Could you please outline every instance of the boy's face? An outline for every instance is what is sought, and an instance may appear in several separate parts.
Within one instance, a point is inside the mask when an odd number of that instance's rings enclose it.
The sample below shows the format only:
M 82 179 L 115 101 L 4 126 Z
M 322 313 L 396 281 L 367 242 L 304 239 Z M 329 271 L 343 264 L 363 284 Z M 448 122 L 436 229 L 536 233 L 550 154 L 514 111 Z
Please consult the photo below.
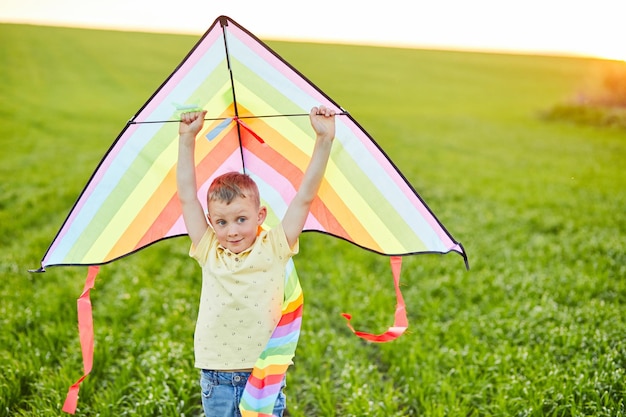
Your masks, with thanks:
M 234 253 L 239 253 L 249 248 L 254 242 L 256 238 L 258 227 L 264 222 L 267 212 L 265 207 L 258 207 L 251 198 L 236 197 L 230 204 L 221 201 L 213 200 L 208 202 L 209 220 L 214 229 L 219 243 L 225 248 Z

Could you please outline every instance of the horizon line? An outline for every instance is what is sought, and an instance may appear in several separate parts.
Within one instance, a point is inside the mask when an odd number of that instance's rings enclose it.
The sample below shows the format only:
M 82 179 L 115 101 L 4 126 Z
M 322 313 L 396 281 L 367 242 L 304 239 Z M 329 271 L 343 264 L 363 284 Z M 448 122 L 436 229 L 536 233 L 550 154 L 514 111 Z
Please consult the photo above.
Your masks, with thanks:
M 513 48 L 481 47 L 441 44 L 422 44 L 407 42 L 342 39 L 338 38 L 314 38 L 302 36 L 285 36 L 254 34 L 264 42 L 276 41 L 281 42 L 306 43 L 364 46 L 424 50 L 431 51 L 454 52 L 482 53 L 491 54 L 514 55 L 573 58 L 580 59 L 592 59 L 621 62 L 626 62 L 626 60 L 620 58 L 595 54 L 565 50 L 557 50 L 529 48 Z M 155 27 L 136 25 L 95 24 L 33 19 L 4 19 L 0 16 L 0 24 L 12 24 L 75 29 L 159 34 L 198 36 L 203 35 L 206 31 L 187 30 L 171 27 Z

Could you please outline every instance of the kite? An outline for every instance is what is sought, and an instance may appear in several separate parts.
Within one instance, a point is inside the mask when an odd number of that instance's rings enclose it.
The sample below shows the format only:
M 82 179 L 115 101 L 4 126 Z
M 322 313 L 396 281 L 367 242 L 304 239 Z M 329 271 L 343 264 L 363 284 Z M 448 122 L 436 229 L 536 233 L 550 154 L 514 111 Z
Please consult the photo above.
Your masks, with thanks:
M 199 199 L 203 202 L 212 179 L 230 170 L 248 173 L 258 185 L 263 204 L 269 209 L 265 227 L 273 227 L 279 222 L 299 185 L 313 149 L 314 139 L 307 116 L 311 108 L 321 104 L 336 111 L 336 135 L 326 173 L 305 224 L 304 231 L 315 231 L 336 237 L 373 252 L 390 257 L 397 299 L 394 325 L 381 335 L 374 335 L 353 330 L 347 313 L 348 326 L 359 336 L 376 343 L 395 339 L 407 329 L 406 308 L 399 289 L 401 256 L 423 253 L 459 253 L 467 263 L 467 256 L 461 244 L 454 239 L 380 147 L 351 115 L 259 39 L 229 17 L 220 15 L 178 66 L 126 125 L 99 164 L 42 259 L 40 272 L 51 266 L 90 266 L 87 282 L 78 303 L 80 337 L 84 364 L 84 376 L 70 388 L 63 410 L 71 413 L 75 412 L 79 384 L 92 369 L 93 339 L 89 293 L 99 266 L 124 257 L 161 240 L 187 234 L 176 189 L 177 123 L 182 111 L 207 110 L 204 128 L 197 137 L 195 156 Z M 264 416 L 270 414 L 283 376 L 295 353 L 302 317 L 303 295 L 294 266 L 290 263 L 287 267 L 283 315 L 257 363 L 248 382 L 240 407 L 244 416 Z

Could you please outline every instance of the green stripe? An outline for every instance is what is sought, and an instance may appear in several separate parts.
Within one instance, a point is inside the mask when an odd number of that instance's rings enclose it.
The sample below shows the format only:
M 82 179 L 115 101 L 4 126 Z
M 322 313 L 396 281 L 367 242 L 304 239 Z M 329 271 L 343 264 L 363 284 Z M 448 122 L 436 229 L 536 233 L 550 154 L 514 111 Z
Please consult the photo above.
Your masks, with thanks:
M 291 343 L 283 344 L 283 345 L 270 348 L 266 347 L 259 357 L 255 365 L 259 368 L 258 364 L 263 361 L 270 360 L 270 364 L 285 364 L 285 361 L 271 360 L 275 357 L 285 357 L 291 355 L 293 355 L 297 346 L 297 342 L 293 342 Z

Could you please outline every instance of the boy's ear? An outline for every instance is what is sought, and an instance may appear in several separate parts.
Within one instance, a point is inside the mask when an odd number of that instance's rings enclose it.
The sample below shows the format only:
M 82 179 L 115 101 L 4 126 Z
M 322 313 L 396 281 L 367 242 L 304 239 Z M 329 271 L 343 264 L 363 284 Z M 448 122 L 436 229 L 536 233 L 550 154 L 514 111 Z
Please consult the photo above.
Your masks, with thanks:
M 267 209 L 264 205 L 259 208 L 257 224 L 259 225 L 263 224 L 267 216 Z

